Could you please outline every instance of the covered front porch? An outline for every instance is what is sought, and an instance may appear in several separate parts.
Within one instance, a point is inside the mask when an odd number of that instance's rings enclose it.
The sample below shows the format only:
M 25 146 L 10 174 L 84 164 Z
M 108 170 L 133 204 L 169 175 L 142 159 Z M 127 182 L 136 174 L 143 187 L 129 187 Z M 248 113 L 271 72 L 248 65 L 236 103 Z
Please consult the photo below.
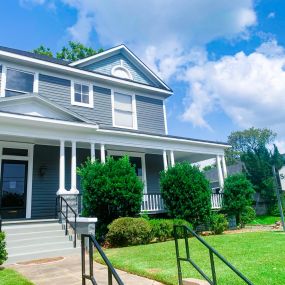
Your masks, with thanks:
M 55 217 L 56 195 L 68 196 L 76 202 L 81 191 L 79 178 L 76 173 L 76 168 L 82 164 L 89 157 L 93 160 L 97 159 L 104 163 L 107 156 L 121 156 L 127 154 L 136 166 L 137 175 L 141 177 L 145 186 L 141 209 L 143 212 L 154 213 L 160 213 L 165 211 L 159 188 L 159 172 L 165 170 L 180 161 L 188 161 L 193 164 L 207 159 L 216 158 L 221 189 L 223 185 L 223 180 L 226 175 L 226 168 L 224 160 L 224 151 L 225 145 L 191 140 L 166 136 L 160 136 L 103 129 L 98 129 L 98 125 L 89 125 L 76 122 L 60 122 L 56 120 L 46 120 L 17 115 L 22 118 L 2 118 L 0 113 L 1 122 L 0 131 L 0 143 L 1 201 L 1 210 L 3 218 L 19 218 L 34 219 L 51 218 Z M 212 204 L 213 210 L 221 207 L 221 193 L 212 193 Z

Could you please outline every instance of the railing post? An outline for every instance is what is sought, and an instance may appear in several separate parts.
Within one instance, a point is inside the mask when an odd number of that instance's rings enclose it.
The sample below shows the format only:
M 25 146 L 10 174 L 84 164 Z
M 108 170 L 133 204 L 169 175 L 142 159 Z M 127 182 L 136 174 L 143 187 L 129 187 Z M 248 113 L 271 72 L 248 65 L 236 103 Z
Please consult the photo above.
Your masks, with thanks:
M 110 268 L 108 266 L 108 285 L 112 285 L 112 273 Z
M 74 233 L 74 248 L 76 248 L 77 234 L 77 217 L 75 214 L 75 218 Z
M 93 269 L 93 244 L 90 236 L 88 236 L 89 242 L 89 271 L 90 277 L 93 277 L 94 272 Z
M 211 265 L 212 277 L 213 281 L 213 285 L 217 285 L 216 275 L 215 266 L 213 253 L 209 248 L 210 261 Z
M 85 238 L 82 234 L 81 239 L 81 256 L 82 272 L 82 285 L 86 285 L 85 274 Z
M 67 225 L 68 223 L 68 207 L 66 203 L 66 210 L 65 225 L 65 235 L 69 234 L 68 233 Z
M 174 226 L 174 235 L 175 243 L 176 255 L 177 263 L 178 273 L 178 277 L 179 285 L 180 285 L 184 284 L 182 282 L 182 274 L 180 260 L 179 251 L 179 247 L 177 233 L 177 228 L 178 227 Z

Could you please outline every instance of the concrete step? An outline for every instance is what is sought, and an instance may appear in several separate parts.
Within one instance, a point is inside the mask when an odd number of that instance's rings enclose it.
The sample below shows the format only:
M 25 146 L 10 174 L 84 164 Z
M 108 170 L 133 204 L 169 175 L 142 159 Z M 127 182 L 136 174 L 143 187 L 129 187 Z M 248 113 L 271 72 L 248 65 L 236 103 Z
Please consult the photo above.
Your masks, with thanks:
M 186 278 L 182 280 L 182 284 L 185 285 L 209 285 L 211 284 L 206 281 L 207 280 L 202 280 L 193 278 Z
M 6 233 L 6 240 L 9 241 L 20 241 L 23 239 L 30 239 L 39 237 L 55 237 L 61 235 L 65 236 L 64 235 L 64 231 L 60 229 L 52 231 L 33 232 L 29 232 L 27 233 L 23 232 L 19 234 L 12 234 Z
M 44 223 L 42 224 L 33 224 L 17 225 L 19 224 L 13 225 L 4 225 L 2 229 L 2 230 L 8 234 L 13 234 L 32 233 L 37 233 L 47 231 L 61 230 L 62 229 L 62 225 L 58 223 Z

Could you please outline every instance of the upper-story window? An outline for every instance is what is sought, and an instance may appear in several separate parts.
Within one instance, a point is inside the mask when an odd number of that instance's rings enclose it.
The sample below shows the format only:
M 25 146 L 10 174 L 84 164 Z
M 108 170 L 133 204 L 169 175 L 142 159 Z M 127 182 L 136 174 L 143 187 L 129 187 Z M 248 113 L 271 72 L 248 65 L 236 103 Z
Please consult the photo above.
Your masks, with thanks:
M 134 95 L 125 94 L 116 92 L 114 92 L 113 114 L 113 122 L 114 126 L 118 127 L 131 128 L 135 129 L 137 128 L 136 117 L 135 106 L 135 102 Z
M 72 91 L 71 98 L 71 103 L 74 105 L 82 106 L 87 107 L 93 107 L 93 95 L 92 86 L 90 85 L 73 82 L 71 90 Z
M 31 73 L 18 70 L 9 68 L 7 68 L 6 73 L 6 77 L 5 96 L 8 97 L 13 96 L 25 93 L 29 93 L 33 92 L 34 86 L 34 73 Z

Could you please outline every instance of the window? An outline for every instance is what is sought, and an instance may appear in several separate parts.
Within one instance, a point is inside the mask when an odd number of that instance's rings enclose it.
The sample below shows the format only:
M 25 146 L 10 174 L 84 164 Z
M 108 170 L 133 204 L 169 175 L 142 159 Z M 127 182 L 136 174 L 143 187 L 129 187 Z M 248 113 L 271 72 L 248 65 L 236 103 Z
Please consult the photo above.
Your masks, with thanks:
M 83 106 L 88 107 L 93 107 L 93 94 L 91 86 L 85 84 L 75 83 L 74 82 L 72 89 L 72 104 L 75 105 Z
M 5 97 L 9 97 L 25 93 L 28 93 L 33 92 L 34 80 L 34 74 L 13 69 L 7 68 L 6 75 L 6 80 Z
M 133 96 L 115 92 L 114 95 L 114 126 L 120 127 L 131 128 L 136 128 L 136 124 L 134 110 Z

